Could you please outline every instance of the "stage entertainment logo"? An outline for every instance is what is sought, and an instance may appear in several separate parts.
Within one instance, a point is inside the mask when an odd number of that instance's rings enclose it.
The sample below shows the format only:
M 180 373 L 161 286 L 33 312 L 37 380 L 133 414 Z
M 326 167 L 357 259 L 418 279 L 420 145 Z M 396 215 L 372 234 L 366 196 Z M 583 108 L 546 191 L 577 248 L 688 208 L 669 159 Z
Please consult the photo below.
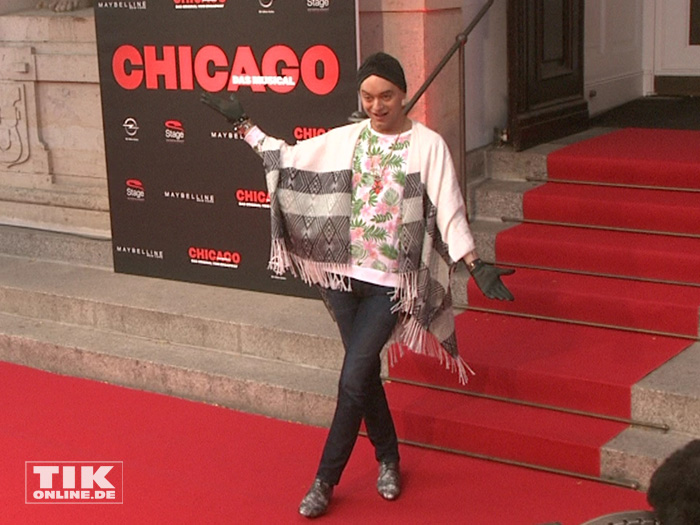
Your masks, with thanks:
M 121 1 L 98 1 L 96 6 L 100 9 L 118 9 L 139 10 L 143 10 L 147 9 L 147 4 L 146 0 L 130 1 L 123 0 Z
M 137 179 L 128 179 L 125 181 L 126 189 L 126 196 L 128 200 L 138 201 L 141 202 L 145 201 L 145 189 L 142 182 Z
M 164 133 L 166 142 L 177 143 L 184 143 L 185 139 L 185 131 L 183 126 L 181 122 L 177 120 L 168 120 L 164 123 L 165 129 Z
M 80 462 L 51 461 L 41 462 L 37 461 L 26 461 L 25 466 L 25 503 L 30 504 L 123 504 L 123 462 L 119 461 Z
M 165 190 L 163 194 L 166 199 L 174 199 L 181 200 L 190 201 L 198 203 L 211 204 L 215 204 L 215 196 L 212 194 L 205 194 L 190 192 L 177 191 L 173 191 Z
M 241 256 L 239 252 L 197 247 L 192 246 L 188 250 L 188 255 L 192 264 L 196 264 L 213 266 L 236 269 L 241 261 Z
M 312 12 L 327 12 L 330 8 L 330 0 L 306 0 L 307 11 Z
M 198 9 L 221 8 L 225 7 L 226 0 L 173 0 L 174 5 L 175 9 Z

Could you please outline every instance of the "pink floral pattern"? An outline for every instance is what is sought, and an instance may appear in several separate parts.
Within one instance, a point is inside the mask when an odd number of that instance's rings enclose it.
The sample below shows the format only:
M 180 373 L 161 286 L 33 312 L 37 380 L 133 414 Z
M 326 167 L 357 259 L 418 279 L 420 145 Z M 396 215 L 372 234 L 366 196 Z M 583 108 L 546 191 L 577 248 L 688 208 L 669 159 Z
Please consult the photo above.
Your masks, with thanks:
M 356 266 L 375 269 L 385 272 L 396 272 L 398 260 L 398 234 L 401 220 L 400 213 L 400 206 L 403 196 L 411 134 L 410 130 L 399 135 L 382 135 L 374 132 L 368 124 L 360 135 L 354 154 L 351 229 L 350 233 L 352 262 Z

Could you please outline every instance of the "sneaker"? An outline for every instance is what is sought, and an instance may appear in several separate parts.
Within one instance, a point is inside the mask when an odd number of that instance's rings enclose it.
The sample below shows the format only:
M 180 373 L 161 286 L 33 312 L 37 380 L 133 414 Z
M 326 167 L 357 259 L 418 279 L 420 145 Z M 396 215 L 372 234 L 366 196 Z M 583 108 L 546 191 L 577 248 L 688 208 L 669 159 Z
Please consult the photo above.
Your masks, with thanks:
M 328 483 L 317 478 L 312 485 L 300 504 L 299 509 L 300 514 L 308 518 L 314 518 L 320 516 L 326 512 L 331 497 L 333 492 L 333 486 Z
M 401 483 L 398 463 L 394 462 L 381 462 L 379 466 L 379 473 L 377 481 L 377 490 L 382 497 L 387 500 L 394 500 L 399 497 L 401 490 Z

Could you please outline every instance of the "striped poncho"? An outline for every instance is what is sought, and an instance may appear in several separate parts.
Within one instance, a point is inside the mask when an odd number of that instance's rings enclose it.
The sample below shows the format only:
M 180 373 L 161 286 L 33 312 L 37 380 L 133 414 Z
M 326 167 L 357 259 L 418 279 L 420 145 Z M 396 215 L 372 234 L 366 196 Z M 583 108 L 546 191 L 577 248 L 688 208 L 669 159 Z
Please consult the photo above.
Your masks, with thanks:
M 466 218 L 465 208 L 448 148 L 438 134 L 417 122 L 412 122 L 412 134 L 403 199 L 400 206 L 401 220 L 399 239 L 399 282 L 393 298 L 399 317 L 389 355 L 392 362 L 407 348 L 415 352 L 436 357 L 449 368 L 458 372 L 461 382 L 466 382 L 470 369 L 458 354 L 450 289 L 450 280 L 455 264 L 475 247 Z M 360 133 L 368 122 L 364 121 L 340 127 L 292 146 L 281 140 L 266 136 L 258 130 L 245 137 L 263 159 L 271 202 L 271 252 L 269 268 L 278 274 L 289 271 L 307 283 L 334 289 L 347 290 L 351 284 L 345 276 L 350 262 L 350 230 L 353 154 Z

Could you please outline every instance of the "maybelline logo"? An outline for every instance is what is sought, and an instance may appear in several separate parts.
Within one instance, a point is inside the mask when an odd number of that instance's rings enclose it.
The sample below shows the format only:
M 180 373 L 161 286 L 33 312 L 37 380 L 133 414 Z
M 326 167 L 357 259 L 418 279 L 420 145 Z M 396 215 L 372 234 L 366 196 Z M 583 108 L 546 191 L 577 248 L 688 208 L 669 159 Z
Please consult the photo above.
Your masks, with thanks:
M 158 259 L 162 260 L 164 258 L 162 250 L 155 250 L 137 247 L 125 246 L 116 246 L 116 252 L 144 257 L 151 259 Z
M 231 130 L 226 130 L 224 131 L 210 131 L 210 138 L 215 139 L 219 139 L 234 140 L 238 139 L 238 134 Z
M 198 9 L 221 8 L 225 7 L 226 0 L 173 0 L 174 6 L 177 9 Z
M 146 0 L 140 0 L 138 1 L 101 1 L 97 2 L 97 7 L 101 9 L 120 9 L 139 10 L 143 10 L 147 9 L 147 4 Z
M 132 117 L 128 117 L 123 122 L 122 126 L 126 135 L 125 140 L 133 142 L 138 142 L 139 138 L 136 136 L 138 132 L 139 128 L 137 121 Z
M 193 201 L 198 203 L 213 204 L 215 203 L 215 196 L 212 194 L 203 194 L 187 192 L 177 191 L 170 191 L 166 190 L 164 193 L 164 197 L 173 199 Z

